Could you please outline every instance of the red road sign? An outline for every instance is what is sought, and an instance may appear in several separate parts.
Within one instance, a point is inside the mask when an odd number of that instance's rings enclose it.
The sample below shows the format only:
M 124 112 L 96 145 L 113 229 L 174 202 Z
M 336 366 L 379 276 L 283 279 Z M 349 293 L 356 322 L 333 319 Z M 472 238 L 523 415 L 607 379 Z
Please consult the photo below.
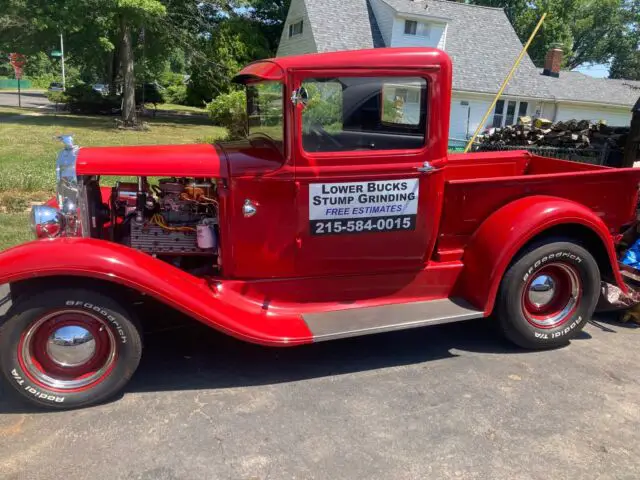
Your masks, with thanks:
M 21 79 L 23 71 L 23 68 L 26 62 L 25 56 L 19 53 L 10 53 L 9 56 L 10 63 L 14 69 L 16 79 Z

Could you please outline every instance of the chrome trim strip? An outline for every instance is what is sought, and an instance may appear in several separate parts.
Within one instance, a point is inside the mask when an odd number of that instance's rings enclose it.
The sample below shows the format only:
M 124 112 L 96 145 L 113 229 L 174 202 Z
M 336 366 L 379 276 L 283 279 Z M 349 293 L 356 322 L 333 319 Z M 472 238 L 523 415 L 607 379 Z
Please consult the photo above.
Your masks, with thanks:
M 441 299 L 430 301 L 388 305 L 376 307 L 355 308 L 319 313 L 303 314 L 303 318 L 314 337 L 314 342 L 365 335 L 461 321 L 485 317 L 483 311 L 476 309 L 461 299 Z

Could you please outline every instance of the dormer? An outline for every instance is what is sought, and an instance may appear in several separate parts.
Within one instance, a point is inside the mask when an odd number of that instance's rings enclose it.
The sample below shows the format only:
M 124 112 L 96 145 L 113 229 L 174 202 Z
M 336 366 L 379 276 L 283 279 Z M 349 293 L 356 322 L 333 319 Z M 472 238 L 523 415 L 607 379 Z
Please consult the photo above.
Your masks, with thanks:
M 405 2 L 407 7 L 401 11 L 394 8 L 384 0 L 369 0 L 381 34 L 387 47 L 404 47 L 413 46 L 438 48 L 445 50 L 448 19 L 430 14 L 427 0 Z

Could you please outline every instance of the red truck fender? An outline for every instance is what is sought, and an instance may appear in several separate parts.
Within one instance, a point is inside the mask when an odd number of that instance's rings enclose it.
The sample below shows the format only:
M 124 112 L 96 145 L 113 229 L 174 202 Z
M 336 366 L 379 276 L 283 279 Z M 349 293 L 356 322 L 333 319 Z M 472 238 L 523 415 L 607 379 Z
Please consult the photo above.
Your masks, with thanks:
M 283 346 L 312 343 L 312 335 L 300 315 L 267 312 L 262 305 L 251 301 L 219 283 L 211 282 L 191 275 L 167 263 L 139 251 L 106 241 L 86 238 L 56 238 L 58 239 L 33 241 L 10 249 L 0 254 L 0 286 L 37 278 L 61 276 L 89 277 L 125 286 L 146 294 L 212 327 L 242 340 L 265 345 Z
M 504 206 L 489 216 L 474 233 L 465 250 L 463 257 L 464 267 L 454 289 L 456 293 L 484 311 L 486 316 L 491 314 L 502 278 L 511 262 L 523 246 L 535 237 L 554 227 L 571 225 L 585 227 L 601 241 L 617 285 L 626 292 L 627 288 L 619 271 L 613 240 L 605 223 L 590 209 L 576 202 L 552 196 L 531 196 L 516 200 Z

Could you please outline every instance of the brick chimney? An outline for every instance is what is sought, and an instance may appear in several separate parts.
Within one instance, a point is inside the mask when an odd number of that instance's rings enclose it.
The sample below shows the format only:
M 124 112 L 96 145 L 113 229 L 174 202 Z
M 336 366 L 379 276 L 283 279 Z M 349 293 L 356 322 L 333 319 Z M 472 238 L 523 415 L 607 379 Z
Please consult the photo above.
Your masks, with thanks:
M 553 47 L 548 51 L 546 55 L 544 64 L 543 75 L 545 75 L 557 78 L 559 77 L 563 56 L 563 50 L 557 47 Z

